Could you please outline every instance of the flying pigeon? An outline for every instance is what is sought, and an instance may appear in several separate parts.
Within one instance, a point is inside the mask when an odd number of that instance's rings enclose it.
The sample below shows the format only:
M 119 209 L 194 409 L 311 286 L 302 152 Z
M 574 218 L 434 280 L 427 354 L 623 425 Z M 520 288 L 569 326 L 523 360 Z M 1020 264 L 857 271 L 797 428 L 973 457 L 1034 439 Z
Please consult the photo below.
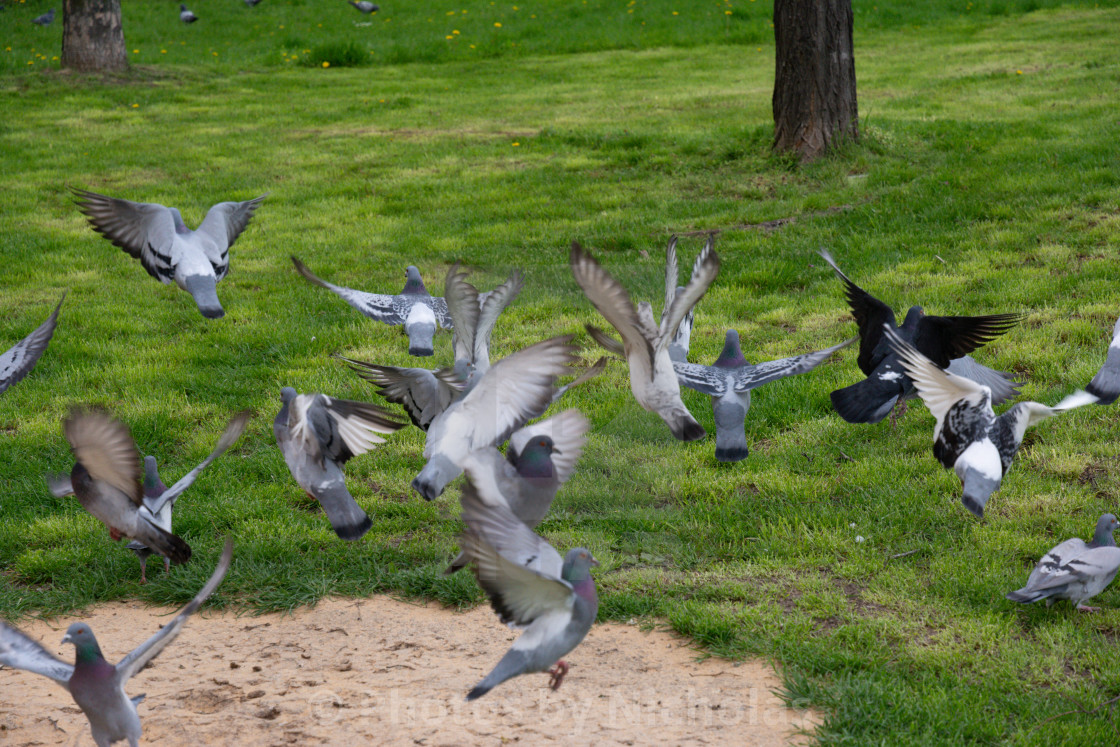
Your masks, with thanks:
M 143 509 L 143 489 L 140 481 L 141 471 L 139 454 L 127 426 L 104 411 L 74 408 L 63 422 L 63 430 L 76 460 L 69 477 L 53 477 L 49 479 L 51 492 L 58 497 L 74 494 L 85 509 L 107 526 L 113 542 L 125 537 L 138 541 L 167 558 L 174 564 L 184 563 L 190 558 L 191 550 L 185 541 L 159 526 Z
M 181 11 L 179 16 L 181 21 L 187 24 L 193 23 L 198 20 L 196 15 L 183 4 L 180 4 L 180 9 Z
M 367 0 L 348 0 L 351 5 L 364 14 L 369 14 L 379 10 L 379 6 Z
M 557 377 L 566 373 L 575 358 L 575 350 L 571 343 L 572 335 L 551 338 L 523 349 L 497 362 L 481 377 L 471 391 L 453 403 L 430 424 L 423 454 L 427 463 L 411 484 L 424 499 L 433 500 L 441 494 L 449 482 L 460 474 L 462 461 L 471 452 L 501 443 L 529 420 L 541 414 L 551 403 Z
M 962 502 L 969 511 L 982 518 L 985 505 L 990 496 L 999 486 L 1021 444 L 1027 428 L 1046 418 L 1096 401 L 1097 397 L 1084 391 L 1076 391 L 1051 408 L 1033 401 L 1018 403 L 998 417 L 993 413 L 991 390 L 987 386 L 943 370 L 903 339 L 888 325 L 884 325 L 885 338 L 897 356 L 902 370 L 912 379 L 918 393 L 936 419 L 934 454 L 945 468 L 953 468 L 963 484 Z
M 679 273 L 676 252 L 678 238 L 674 234 L 668 242 L 666 254 L 665 300 L 662 311 L 661 324 L 665 325 L 673 302 L 677 295 L 684 293 L 686 287 L 677 285 Z M 694 316 L 694 305 L 689 307 L 668 344 L 670 359 L 674 362 L 687 362 Z M 695 260 L 692 271 L 692 278 L 700 277 L 703 272 L 703 263 L 707 254 L 713 252 L 714 236 L 709 236 L 704 248 Z
M 169 533 L 172 527 L 172 513 L 175 502 L 184 491 L 191 486 L 205 468 L 215 460 L 239 438 L 252 414 L 246 410 L 234 416 L 229 422 L 215 447 L 207 457 L 170 488 L 163 483 L 158 473 L 156 457 L 148 455 L 144 457 L 143 502 L 139 512 L 146 518 Z M 132 541 L 126 547 L 135 552 L 140 561 L 142 572 L 140 584 L 146 583 L 146 563 L 153 550 L 140 542 Z M 165 572 L 169 571 L 170 564 L 168 558 L 164 557 Z
M 577 409 L 568 409 L 554 416 L 518 430 L 510 438 L 510 444 L 504 457 L 492 446 L 471 453 L 464 461 L 464 467 L 478 486 L 480 494 L 489 500 L 498 500 L 531 530 L 543 521 L 559 489 L 571 476 L 585 443 L 590 423 Z M 467 564 L 467 557 L 461 553 L 446 570 L 444 575 L 456 572 Z
M 1114 403 L 1120 396 L 1120 320 L 1118 320 L 1113 331 L 1113 338 L 1108 350 L 1108 354 L 1105 362 L 1097 374 L 1086 388 L 1088 392 L 1095 395 L 1099 398 L 1097 404 L 1105 405 Z
M 1115 543 L 1112 532 L 1118 527 L 1117 518 L 1111 514 L 1104 514 L 1098 520 L 1092 542 L 1087 544 L 1078 538 L 1069 539 L 1052 548 L 1039 562 L 1031 573 L 1026 586 L 1005 596 L 1009 600 L 1022 603 L 1030 603 L 1045 599 L 1048 607 L 1058 599 L 1068 599 L 1080 612 L 1096 612 L 1101 608 L 1085 606 L 1084 602 L 1103 591 L 1111 582 L 1120 568 L 1120 550 Z
M 290 471 L 300 487 L 321 504 L 336 533 L 341 539 L 354 541 L 361 538 L 372 526 L 372 521 L 348 492 L 341 467 L 352 457 L 366 452 L 385 441 L 376 434 L 391 434 L 405 425 L 380 408 L 368 403 L 333 398 L 322 394 L 298 394 L 293 387 L 284 387 L 281 392 L 282 406 L 274 421 L 273 432 Z
M 476 700 L 504 681 L 522 674 L 547 671 L 551 676 L 550 685 L 555 691 L 570 668 L 561 658 L 574 649 L 588 633 L 596 618 L 598 607 L 596 588 L 589 571 L 599 563 L 586 548 L 570 549 L 563 560 L 555 549 L 522 522 L 494 496 L 483 497 L 469 478 L 463 488 L 461 499 L 463 520 L 466 527 L 459 540 L 463 553 L 472 564 L 476 577 L 502 622 L 526 628 L 523 633 L 490 673 L 467 694 L 466 700 Z
M 723 462 L 735 462 L 746 458 L 749 453 L 745 435 L 745 417 L 750 405 L 750 390 L 775 380 L 810 371 L 835 352 L 854 343 L 859 338 L 853 338 L 827 349 L 755 365 L 748 363 L 741 352 L 738 331 L 728 329 L 723 350 L 712 367 L 684 362 L 674 362 L 673 366 L 679 381 L 682 385 L 711 396 L 716 426 L 716 459 Z
M 55 15 L 55 9 L 51 8 L 50 10 L 32 20 L 32 23 L 42 26 L 48 26 L 53 22 Z
M 590 301 L 623 338 L 621 345 L 594 326 L 587 325 L 588 331 L 596 341 L 610 352 L 625 356 L 629 364 L 631 391 L 641 407 L 660 416 L 676 438 L 686 441 L 701 439 L 707 434 L 689 412 L 681 399 L 679 385 L 667 347 L 685 315 L 699 300 L 717 275 L 719 267 L 719 256 L 709 247 L 702 251 L 696 272 L 683 292 L 675 294 L 668 314 L 664 314 L 659 328 L 654 322 L 652 309 L 648 303 L 641 302 L 636 310 L 626 290 L 600 266 L 598 262 L 577 243 L 573 241 L 570 254 L 570 264 L 576 280 Z
M 891 308 L 856 285 L 841 271 L 826 250 L 819 253 L 845 284 L 847 299 L 860 331 L 860 348 L 857 362 L 860 369 L 868 378 L 856 384 L 831 392 L 832 403 L 837 412 L 849 423 L 878 423 L 900 402 L 914 395 L 914 385 L 904 372 L 882 333 L 884 323 L 896 328 L 895 314 Z M 926 316 L 920 306 L 912 306 L 896 333 L 943 370 L 950 367 L 954 359 L 959 359 L 1005 332 L 1020 321 L 1023 316 L 1013 313 L 973 317 L 951 316 Z M 1018 394 L 1019 383 L 1012 380 L 1011 375 L 985 367 L 970 359 L 957 365 L 956 372 L 990 388 L 994 405 L 999 404 Z
M 128 681 L 175 639 L 188 619 L 215 590 L 228 571 L 232 555 L 232 540 L 227 538 L 221 557 L 215 570 L 204 586 L 176 617 L 114 666 L 106 661 L 89 625 L 82 623 L 71 624 L 61 642 L 74 644 L 76 653 L 74 666 L 56 658 L 38 643 L 15 628 L 0 621 L 0 664 L 46 676 L 67 690 L 89 720 L 93 741 L 100 747 L 107 747 L 114 742 L 127 740 L 132 747 L 136 747 L 143 732 L 136 707 L 145 695 L 129 698 L 124 691 Z
M 66 294 L 65 293 L 48 319 L 14 346 L 0 356 L 0 394 L 24 378 L 35 365 L 49 343 L 56 327 L 58 314 Z
M 247 226 L 257 206 L 267 195 L 243 202 L 222 202 L 211 207 L 202 223 L 193 232 L 186 227 L 178 210 L 153 203 L 138 203 L 74 188 L 77 205 L 94 229 L 133 257 L 138 258 L 149 275 L 165 284 L 173 282 L 192 295 L 202 315 L 211 319 L 223 317 L 224 313 L 216 294 L 216 284 L 227 275 L 229 267 L 229 249 Z
M 404 330 L 409 339 L 409 354 L 415 356 L 429 356 L 433 354 L 433 339 L 437 324 L 444 329 L 451 329 L 452 323 L 446 301 L 442 298 L 431 296 L 426 289 L 417 268 L 411 265 L 406 268 L 406 284 L 401 293 L 395 296 L 365 292 L 330 284 L 314 275 L 299 259 L 292 255 L 292 260 L 297 271 L 310 282 L 332 291 L 344 299 L 354 308 L 366 316 L 390 325 L 404 325 Z
M 492 330 L 499 315 L 516 297 L 523 287 L 523 276 L 518 272 L 513 272 L 505 282 L 492 291 L 480 295 L 477 289 L 465 280 L 466 273 L 456 264 L 449 269 L 445 283 L 445 297 L 449 314 L 453 324 L 453 347 L 455 355 L 454 370 L 465 384 L 465 390 L 469 391 L 490 366 L 489 347 Z
M 433 420 L 447 408 L 462 393 L 463 383 L 458 374 L 452 369 L 431 370 L 423 368 L 409 368 L 380 365 L 336 355 L 334 357 L 348 364 L 358 375 L 376 386 L 379 394 L 388 401 L 403 406 L 413 424 L 422 430 L 427 431 Z

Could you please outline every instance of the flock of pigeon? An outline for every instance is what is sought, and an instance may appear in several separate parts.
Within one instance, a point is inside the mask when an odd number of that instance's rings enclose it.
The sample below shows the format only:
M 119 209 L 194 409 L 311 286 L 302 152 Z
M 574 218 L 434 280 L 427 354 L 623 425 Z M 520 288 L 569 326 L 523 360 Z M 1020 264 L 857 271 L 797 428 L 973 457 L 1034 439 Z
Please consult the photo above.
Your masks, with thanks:
M 462 473 L 460 552 L 445 573 L 470 568 L 502 621 L 526 629 L 492 671 L 466 695 L 473 700 L 517 674 L 548 672 L 555 690 L 569 669 L 562 659 L 582 641 L 597 616 L 598 600 L 590 569 L 599 563 L 586 548 L 572 548 L 563 557 L 534 530 L 574 470 L 591 428 L 587 418 L 575 408 L 532 423 L 571 388 L 599 374 L 608 363 L 603 357 L 567 385 L 557 386 L 577 359 L 571 333 L 540 341 L 491 364 L 489 344 L 496 321 L 525 285 L 518 271 L 490 292 L 479 292 L 456 263 L 446 274 L 444 297 L 431 297 L 416 266 L 407 267 L 404 289 L 396 295 L 360 291 L 326 282 L 293 256 L 295 271 L 374 320 L 403 327 L 411 356 L 433 356 L 438 329 L 452 330 L 453 365 L 437 369 L 389 366 L 335 356 L 372 384 L 387 402 L 401 405 L 412 424 L 426 432 L 425 465 L 411 485 L 425 500 L 434 500 Z M 658 320 L 648 302 L 634 304 L 625 288 L 587 251 L 573 241 L 568 259 L 576 284 L 620 337 L 586 324 L 591 339 L 628 363 L 631 391 L 640 406 L 662 418 L 675 438 L 691 442 L 707 435 L 680 398 L 681 384 L 711 396 L 716 428 L 715 457 L 729 463 L 749 456 L 744 424 L 753 388 L 811 370 L 837 351 L 859 341 L 857 363 L 866 378 L 831 395 L 836 412 L 851 423 L 877 423 L 917 395 L 935 417 L 934 454 L 944 467 L 954 469 L 962 481 L 964 505 L 978 517 L 1001 482 L 1030 424 L 1089 403 L 1109 404 L 1120 398 L 1120 320 L 1115 327 L 1106 362 L 1090 384 L 1052 407 L 1023 401 L 996 417 L 991 406 L 1015 397 L 1018 385 L 1010 375 L 984 367 L 967 355 L 1020 321 L 1016 313 L 973 317 L 930 316 L 913 306 L 899 326 L 891 308 L 850 281 L 827 252 L 820 253 L 842 281 L 860 335 L 823 350 L 759 364 L 747 363 L 736 330 L 728 330 L 723 351 L 711 367 L 687 361 L 695 307 L 718 276 L 720 261 L 710 238 L 696 259 L 686 285 L 679 286 L 675 236 L 667 246 L 664 307 Z M 154 456 L 141 457 L 126 425 L 99 408 L 74 407 L 62 428 L 76 461 L 69 475 L 47 477 L 54 496 L 75 495 L 84 508 L 105 524 L 113 541 L 127 537 L 140 562 L 143 584 L 150 555 L 162 556 L 166 570 L 191 558 L 191 547 L 171 530 L 174 503 L 205 469 L 240 437 L 250 417 L 247 411 L 234 415 L 208 457 L 170 488 L 161 481 Z M 224 316 L 216 287 L 229 270 L 229 251 L 264 198 L 215 204 L 195 231 L 186 227 L 177 209 L 74 190 L 77 206 L 97 232 L 138 260 L 152 277 L 188 291 L 204 318 Z M 373 522 L 348 491 L 342 466 L 408 423 L 381 406 L 283 387 L 272 431 L 295 482 L 319 503 L 342 540 L 358 540 Z M 87 717 L 97 745 L 140 738 L 137 698 L 125 696 L 124 684 L 177 635 L 186 620 L 220 583 L 230 564 L 233 543 L 228 539 L 219 565 L 205 586 L 174 620 L 114 667 L 105 660 L 87 624 L 75 623 L 62 641 L 76 645 L 75 665 L 65 664 L 15 628 L 0 622 L 0 664 L 49 676 L 68 690 Z M 1090 544 L 1074 538 L 1054 547 L 1039 563 L 1023 588 L 1006 596 L 1020 602 L 1068 599 L 1078 608 L 1108 585 L 1120 568 L 1120 551 L 1112 539 L 1117 517 L 1102 515 Z M 0 392 L 24 378 L 43 354 L 55 330 L 64 296 L 44 323 L 0 357 Z
M 349 4 L 364 14 L 370 14 L 380 10 L 379 6 L 367 0 L 348 0 Z M 184 4 L 180 4 L 179 19 L 186 24 L 191 24 L 198 20 L 198 16 Z M 53 22 L 55 15 L 55 9 L 51 8 L 46 12 L 33 19 L 32 23 L 42 26 L 48 26 Z M 253 7 L 259 4 L 262 0 L 243 0 L 246 6 Z

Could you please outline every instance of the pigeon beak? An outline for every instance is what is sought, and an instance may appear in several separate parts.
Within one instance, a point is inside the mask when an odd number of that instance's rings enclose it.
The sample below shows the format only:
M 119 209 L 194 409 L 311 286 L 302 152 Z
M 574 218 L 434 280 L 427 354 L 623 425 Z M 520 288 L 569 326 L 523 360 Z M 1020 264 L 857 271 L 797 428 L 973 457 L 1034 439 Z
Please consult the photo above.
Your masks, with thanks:
M 596 567 L 600 566 L 600 562 L 592 556 L 590 556 L 590 565 Z
M 67 633 L 62 640 L 61 639 L 60 645 L 62 644 L 71 643 L 71 637 L 69 633 Z

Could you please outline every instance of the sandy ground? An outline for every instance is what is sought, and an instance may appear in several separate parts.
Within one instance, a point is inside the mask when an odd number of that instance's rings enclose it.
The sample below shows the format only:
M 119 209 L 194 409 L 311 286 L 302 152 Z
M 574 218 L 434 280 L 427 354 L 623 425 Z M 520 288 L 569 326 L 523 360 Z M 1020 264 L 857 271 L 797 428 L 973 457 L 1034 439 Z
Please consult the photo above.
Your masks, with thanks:
M 780 684 L 772 669 L 762 662 L 699 661 L 689 642 L 661 631 L 643 632 L 633 625 L 599 624 L 567 659 L 572 668 L 559 692 L 547 689 L 548 674 L 527 675 L 507 682 L 472 704 L 463 695 L 489 671 L 516 637 L 486 606 L 463 613 L 381 597 L 366 599 L 330 599 L 290 615 L 242 616 L 205 612 L 189 621 L 179 638 L 128 685 L 127 693 L 148 695 L 139 708 L 146 743 L 163 745 L 218 744 L 257 745 L 310 744 L 446 745 L 548 744 L 629 745 L 779 745 L 807 743 L 800 729 L 811 729 L 816 715 L 787 709 L 771 691 Z M 6 669 L 0 671 L 0 745 L 93 745 L 87 721 L 65 691 L 44 677 Z M 22 623 L 22 629 L 64 660 L 73 661 L 73 647 L 58 644 L 71 621 L 90 623 L 107 658 L 115 662 L 154 632 L 173 611 L 132 603 L 103 604 L 78 616 Z

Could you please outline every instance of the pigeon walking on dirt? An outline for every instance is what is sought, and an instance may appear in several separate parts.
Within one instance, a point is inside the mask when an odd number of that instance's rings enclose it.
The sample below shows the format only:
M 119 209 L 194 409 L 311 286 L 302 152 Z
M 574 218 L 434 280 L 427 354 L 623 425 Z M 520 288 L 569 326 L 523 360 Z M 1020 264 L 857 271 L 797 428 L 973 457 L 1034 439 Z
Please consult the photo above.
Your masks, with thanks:
M 686 287 L 677 285 L 679 273 L 676 251 L 678 239 L 674 234 L 669 240 L 666 253 L 665 299 L 660 324 L 665 325 L 676 296 L 685 293 Z M 694 316 L 695 303 L 687 309 L 668 344 L 670 359 L 674 362 L 687 362 Z M 714 236 L 709 236 L 703 249 L 694 262 L 691 278 L 696 278 L 702 275 L 704 258 L 714 250 Z
M 7 351 L 0 355 L 0 394 L 21 380 L 30 372 L 46 349 L 56 328 L 59 311 L 66 294 L 64 293 L 58 304 L 47 320 Z
M 198 20 L 197 16 L 183 4 L 180 4 L 180 13 L 179 17 L 182 22 L 188 24 L 192 23 Z
M 750 405 L 751 390 L 775 380 L 810 371 L 835 352 L 854 343 L 858 338 L 853 338 L 827 349 L 755 365 L 748 363 L 742 354 L 738 332 L 734 330 L 727 330 L 723 351 L 711 367 L 684 362 L 673 362 L 674 370 L 682 385 L 711 396 L 716 426 L 716 459 L 723 462 L 734 462 L 747 458 L 749 451 L 745 435 L 745 417 Z
M 912 379 L 918 393 L 936 419 L 934 454 L 945 468 L 953 468 L 963 484 L 962 502 L 967 509 L 981 518 L 988 498 L 999 486 L 1021 444 L 1027 428 L 1046 418 L 1096 401 L 1097 397 L 1084 391 L 1077 391 L 1052 407 L 1029 401 L 1018 403 L 998 417 L 993 412 L 991 391 L 987 386 L 943 370 L 902 338 L 891 327 L 884 325 L 885 338 L 897 355 L 902 370 Z
M 1008 600 L 1023 603 L 1030 603 L 1045 599 L 1048 606 L 1061 599 L 1069 600 L 1080 612 L 1096 612 L 1101 608 L 1085 606 L 1084 602 L 1103 591 L 1111 582 L 1120 568 L 1120 549 L 1115 544 L 1113 533 L 1119 524 L 1117 518 L 1111 514 L 1103 514 L 1098 521 L 1092 541 L 1088 545 L 1079 538 L 1069 539 L 1052 548 L 1037 564 L 1024 587 L 1005 595 Z
M 82 623 L 71 624 L 61 642 L 75 645 L 75 664 L 71 665 L 56 658 L 41 645 L 17 629 L 0 621 L 0 664 L 46 676 L 65 688 L 88 719 L 94 743 L 100 747 L 107 747 L 114 742 L 127 740 L 131 747 L 137 747 L 143 732 L 136 707 L 143 699 L 143 694 L 130 699 L 124 691 L 128 681 L 177 637 L 187 620 L 216 589 L 228 571 L 232 555 L 232 541 L 228 538 L 216 569 L 203 587 L 176 617 L 115 665 L 106 661 L 89 625 Z
M 640 406 L 662 418 L 676 438 L 686 441 L 701 439 L 707 434 L 689 412 L 681 399 L 679 385 L 668 350 L 668 345 L 687 312 L 698 302 L 718 273 L 719 256 L 709 248 L 702 252 L 693 276 L 683 292 L 675 293 L 669 312 L 663 315 L 660 327 L 655 323 L 650 305 L 642 301 L 636 310 L 625 289 L 588 253 L 573 241 L 570 254 L 570 264 L 574 277 L 590 301 L 623 338 L 622 345 L 593 325 L 586 325 L 591 336 L 608 351 L 625 357 L 629 364 L 631 391 Z
M 939 368 L 953 371 L 989 387 L 995 405 L 1017 395 L 1020 384 L 1012 380 L 1011 375 L 985 367 L 970 359 L 957 363 L 953 363 L 1007 331 L 1021 320 L 1022 316 L 1016 313 L 972 317 L 952 316 L 926 316 L 920 306 L 910 307 L 901 326 L 897 327 L 894 313 L 891 308 L 856 285 L 841 271 L 826 250 L 819 253 L 845 284 L 847 299 L 860 331 L 860 347 L 857 363 L 867 379 L 831 393 L 832 402 L 837 412 L 849 423 L 877 423 L 889 414 L 898 402 L 914 396 L 914 384 L 906 374 L 883 334 L 884 324 L 889 324 L 901 339 L 911 344 Z
M 461 498 L 463 522 L 467 525 L 459 540 L 463 553 L 472 565 L 477 579 L 503 623 L 526 628 L 522 634 L 490 673 L 467 694 L 467 700 L 477 699 L 508 679 L 526 673 L 549 672 L 552 690 L 560 686 L 570 666 L 561 659 L 585 638 L 596 618 L 598 607 L 597 591 L 589 568 L 600 564 L 586 548 L 570 549 L 563 559 L 550 544 L 531 530 L 494 496 L 483 497 L 469 478 L 464 485 Z
M 409 337 L 409 354 L 415 356 L 430 356 L 434 353 L 433 340 L 437 325 L 445 329 L 453 328 L 445 298 L 431 296 L 424 285 L 418 269 L 414 266 L 406 267 L 406 283 L 400 295 L 392 295 L 369 293 L 331 284 L 319 278 L 297 258 L 292 256 L 292 260 L 297 271 L 310 282 L 334 292 L 365 316 L 392 326 L 403 325 L 405 334 Z
M 212 319 L 225 316 L 216 293 L 216 285 L 227 275 L 229 268 L 229 250 L 247 226 L 259 204 L 267 195 L 243 202 L 222 202 L 211 207 L 199 227 L 193 231 L 186 227 L 178 210 L 153 203 L 138 203 L 75 189 L 77 205 L 94 229 L 133 257 L 139 259 L 149 275 L 165 284 L 174 283 L 191 294 L 203 316 Z
M 48 26 L 53 22 L 55 15 L 55 9 L 51 8 L 45 13 L 33 19 L 32 23 L 42 26 Z
M 321 394 L 298 394 L 293 387 L 284 387 L 281 392 L 282 406 L 274 421 L 273 429 L 276 440 L 292 475 L 301 488 L 320 503 L 337 535 L 344 540 L 359 540 L 372 526 L 372 521 L 347 490 L 341 467 L 352 457 L 366 452 L 385 441 L 376 434 L 391 434 L 405 425 L 380 408 L 368 403 L 337 399 Z
M 1120 319 L 1114 327 L 1112 340 L 1109 347 L 1106 360 L 1097 374 L 1086 388 L 1088 392 L 1098 397 L 1098 404 L 1105 405 L 1111 404 L 1120 399 Z
M 367 0 L 348 0 L 351 5 L 364 14 L 370 14 L 379 10 L 379 6 Z

